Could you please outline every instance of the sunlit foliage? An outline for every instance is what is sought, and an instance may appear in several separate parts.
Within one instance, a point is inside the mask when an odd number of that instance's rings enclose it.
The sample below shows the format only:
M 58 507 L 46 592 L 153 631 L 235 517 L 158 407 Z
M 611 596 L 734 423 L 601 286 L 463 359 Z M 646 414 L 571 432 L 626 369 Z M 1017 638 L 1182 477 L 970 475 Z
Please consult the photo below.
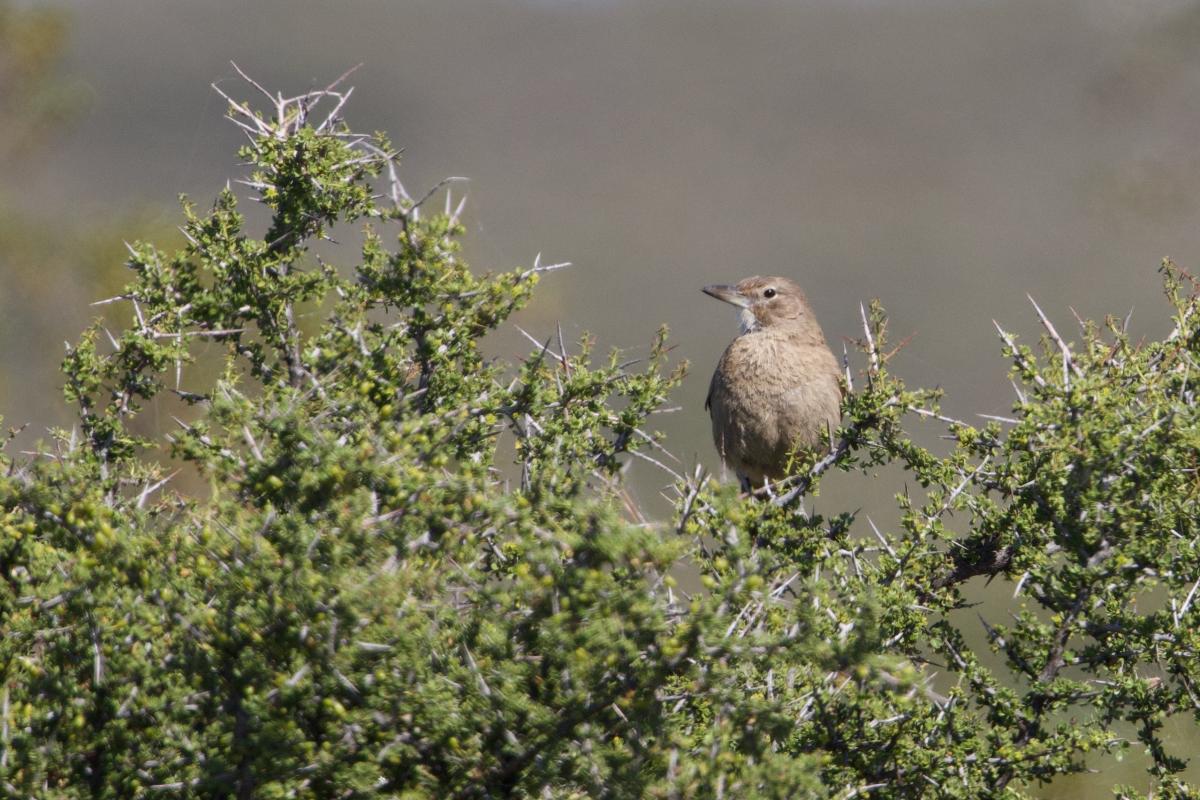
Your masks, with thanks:
M 34 458 L 6 455 L 0 486 L 0 781 L 12 796 L 79 797 L 946 797 L 1019 796 L 1051 778 L 1137 745 L 1146 749 L 1159 796 L 1187 793 L 1175 777 L 1185 761 L 1159 735 L 1166 719 L 1197 713 L 1197 455 L 1200 437 L 1191 382 L 1200 345 L 1200 313 L 1191 280 L 1171 263 L 1162 268 L 1176 329 L 1162 341 L 1134 345 L 1117 322 L 1085 326 L 1074 349 L 1049 325 L 1042 357 L 1003 334 L 1019 396 L 1010 417 L 979 427 L 940 416 L 933 393 L 909 390 L 889 371 L 883 312 L 864 313 L 863 363 L 828 455 L 797 462 L 797 477 L 750 498 L 699 474 L 679 475 L 673 518 L 647 524 L 622 486 L 623 464 L 639 455 L 673 470 L 651 423 L 683 373 L 668 366 L 664 332 L 639 363 L 556 338 L 516 364 L 486 359 L 480 341 L 526 302 L 549 265 L 478 275 L 461 260 L 459 208 L 408 196 L 387 138 L 355 134 L 340 118 L 348 94 L 337 86 L 289 99 L 266 92 L 266 112 L 229 98 L 229 117 L 247 132 L 248 185 L 272 215 L 260 231 L 249 224 L 230 190 L 204 211 L 185 204 L 183 249 L 132 246 L 121 331 L 95 325 L 70 348 L 63 369 L 79 422 Z M 892 463 L 907 475 L 897 530 L 873 530 L 852 514 L 809 515 L 802 501 L 831 469 L 870 471 Z M 1013 586 L 1013 616 L 985 622 L 993 654 L 967 646 L 965 583 L 989 577 Z M 944 421 L 953 441 L 939 453 L 913 442 L 902 426 L 916 414 Z M 133 423 L 148 406 L 173 402 L 187 411 L 170 434 L 151 436 Z M 207 491 L 183 491 L 178 467 L 203 477 Z M 363 232 L 357 245 L 323 242 L 334 230 Z M 694 592 L 678 585 L 686 569 L 701 573 Z M 216 354 L 216 378 L 193 367 Z

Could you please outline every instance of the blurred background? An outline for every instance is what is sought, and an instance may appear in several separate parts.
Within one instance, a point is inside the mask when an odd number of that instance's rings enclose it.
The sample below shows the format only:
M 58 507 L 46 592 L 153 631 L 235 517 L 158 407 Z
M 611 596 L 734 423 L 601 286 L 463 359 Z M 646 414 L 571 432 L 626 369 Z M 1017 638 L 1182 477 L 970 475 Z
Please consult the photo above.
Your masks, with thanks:
M 568 341 L 590 331 L 601 346 L 642 352 L 663 322 L 692 371 L 663 427 L 683 464 L 718 467 L 702 405 L 711 368 L 736 329 L 732 311 L 699 293 L 700 286 L 758 274 L 786 274 L 804 285 L 835 350 L 859 334 L 858 303 L 878 296 L 890 313 L 894 338 L 913 337 L 892 365 L 911 385 L 944 387 L 946 414 L 1006 413 L 1013 397 L 991 318 L 1031 340 L 1041 332 L 1025 295 L 1030 292 L 1064 332 L 1076 333 L 1071 307 L 1084 317 L 1129 314 L 1136 334 L 1159 337 L 1170 328 L 1155 269 L 1164 255 L 1191 269 L 1200 256 L 1200 2 L 909 0 L 710 0 L 433 0 L 341 2 L 120 0 L 26 3 L 0 2 L 0 410 L 7 425 L 27 424 L 31 442 L 50 425 L 71 424 L 56 372 L 64 347 L 99 312 L 87 303 L 114 293 L 123 282 L 124 238 L 175 244 L 180 192 L 206 207 L 227 180 L 241 176 L 235 152 L 240 140 L 210 82 L 248 98 L 230 59 L 268 87 L 290 93 L 320 87 L 361 61 L 347 118 L 354 128 L 387 131 L 404 152 L 401 175 L 414 193 L 448 175 L 469 176 L 467 258 L 479 272 L 531 264 L 535 255 L 576 265 L 548 276 L 518 324 L 543 339 L 560 320 Z M 871 485 L 834 475 L 819 500 L 832 508 L 887 506 L 896 484 Z M 494 340 L 495 355 L 511 359 L 529 350 L 512 331 Z M 638 492 L 652 498 L 668 479 L 648 473 L 637 477 Z M 1084 779 L 1056 783 L 1046 796 L 1075 796 L 1089 785 Z M 1140 765 L 1120 777 L 1139 784 Z

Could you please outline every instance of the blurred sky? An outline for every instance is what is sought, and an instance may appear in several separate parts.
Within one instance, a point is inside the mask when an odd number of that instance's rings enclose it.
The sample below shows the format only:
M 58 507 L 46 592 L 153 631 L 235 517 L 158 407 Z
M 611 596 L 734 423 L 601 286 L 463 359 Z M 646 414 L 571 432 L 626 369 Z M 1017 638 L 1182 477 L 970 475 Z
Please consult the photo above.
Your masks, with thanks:
M 912 385 L 943 386 L 948 414 L 1005 413 L 1012 399 L 991 318 L 1032 338 L 1039 332 L 1024 293 L 1031 292 L 1065 332 L 1074 329 L 1069 305 L 1085 316 L 1133 313 L 1134 330 L 1156 335 L 1167 328 L 1154 267 L 1165 254 L 1188 266 L 1197 263 L 1200 160 L 1200 3 L 958 2 L 935 0 L 827 0 L 807 3 L 585 0 L 447 0 L 341 3 L 211 0 L 66 1 L 70 35 L 64 75 L 82 84 L 86 104 L 74 127 L 11 179 L 28 208 L 88 222 L 146 210 L 166 229 L 179 219 L 174 197 L 184 191 L 203 206 L 239 169 L 234 151 L 241 142 L 210 82 L 244 98 L 254 95 L 229 65 L 231 59 L 267 86 L 293 93 L 324 84 L 361 61 L 347 117 L 359 129 L 388 131 L 404 152 L 403 177 L 414 192 L 448 175 L 470 176 L 468 260 L 480 271 L 528 264 L 536 254 L 577 266 L 549 277 L 520 323 L 540 338 L 560 319 L 569 340 L 592 331 L 602 347 L 642 348 L 664 322 L 693 371 L 678 399 L 683 411 L 663 421 L 673 448 L 686 462 L 717 466 L 701 406 L 711 368 L 736 327 L 732 311 L 699 293 L 700 286 L 756 274 L 786 274 L 805 285 L 833 347 L 859 334 L 858 303 L 878 296 L 891 313 L 895 338 L 915 335 L 893 365 Z M 15 390 L 7 421 L 48 422 L 50 385 Z M 70 304 L 62 309 L 62 337 L 70 338 L 96 311 Z M 517 335 L 497 338 L 498 355 L 513 357 L 528 347 Z M 56 364 L 63 339 L 29 342 Z
M 858 303 L 878 296 L 890 311 L 896 338 L 916 334 L 893 365 L 912 385 L 945 386 L 948 414 L 1005 413 L 1012 397 L 991 318 L 1031 338 L 1039 331 L 1024 293 L 1031 292 L 1064 332 L 1075 332 L 1069 306 L 1085 316 L 1133 312 L 1134 331 L 1159 336 L 1169 328 L 1155 268 L 1164 254 L 1191 268 L 1200 261 L 1200 4 L 1192 2 L 914 0 L 766 1 L 476 0 L 309 2 L 206 0 L 77 0 L 56 4 L 69 10 L 70 41 L 65 73 L 83 82 L 89 102 L 75 128 L 9 180 L 30 210 L 90 220 L 150 208 L 164 226 L 176 222 L 175 196 L 184 191 L 204 206 L 238 169 L 234 152 L 240 141 L 210 83 L 250 98 L 228 63 L 232 59 L 265 85 L 293 93 L 324 84 L 361 61 L 347 118 L 355 128 L 387 131 L 404 150 L 403 177 L 414 191 L 450 174 L 470 176 L 468 260 L 480 271 L 529 264 L 536 253 L 577 266 L 548 277 L 521 325 L 544 337 L 560 319 L 569 339 L 592 331 L 602 347 L 644 348 L 661 322 L 668 324 L 693 373 L 677 399 L 683 411 L 664 419 L 672 449 L 688 462 L 717 466 L 702 405 L 710 370 L 735 329 L 733 313 L 698 292 L 701 285 L 757 274 L 785 274 L 804 284 L 835 349 L 859 332 Z M 48 417 L 47 387 L 32 386 L 4 412 L 8 422 Z M 498 355 L 513 357 L 528 350 L 517 336 L 497 339 Z M 94 312 L 64 307 L 64 325 L 77 330 Z M 61 341 L 32 342 L 56 363 Z
M 896 335 L 916 334 L 894 365 L 912 384 L 945 386 L 952 414 L 1004 413 L 1012 397 L 990 318 L 1033 337 L 1037 325 L 1024 295 L 1031 291 L 1065 331 L 1073 328 L 1069 305 L 1087 317 L 1134 310 L 1137 330 L 1160 333 L 1166 325 L 1154 269 L 1162 255 L 1196 263 L 1200 116 L 1200 6 L 1190 3 L 875 1 L 786 3 L 457 0 L 340 3 L 210 0 L 79 0 L 57 4 L 71 12 L 67 73 L 82 80 L 90 103 L 75 128 L 21 176 L 24 201 L 43 211 L 89 216 L 160 206 L 163 225 L 176 221 L 174 197 L 184 191 L 204 205 L 237 168 L 238 137 L 210 83 L 249 97 L 228 63 L 232 59 L 266 85 L 294 93 L 325 83 L 360 61 L 348 120 L 358 128 L 386 130 L 404 150 L 403 175 L 414 190 L 447 175 L 469 175 L 469 259 L 478 270 L 527 265 L 536 253 L 578 266 L 550 277 L 525 322 L 538 336 L 560 318 L 568 336 L 593 331 L 602 345 L 641 348 L 665 322 L 694 370 L 679 399 L 685 410 L 666 423 L 675 449 L 686 459 L 715 463 L 701 406 L 710 369 L 735 329 L 732 313 L 698 292 L 701 285 L 756 274 L 787 274 L 805 285 L 833 346 L 858 334 L 857 303 L 879 296 L 892 315 Z M 62 342 L 46 342 L 49 358 L 58 359 Z

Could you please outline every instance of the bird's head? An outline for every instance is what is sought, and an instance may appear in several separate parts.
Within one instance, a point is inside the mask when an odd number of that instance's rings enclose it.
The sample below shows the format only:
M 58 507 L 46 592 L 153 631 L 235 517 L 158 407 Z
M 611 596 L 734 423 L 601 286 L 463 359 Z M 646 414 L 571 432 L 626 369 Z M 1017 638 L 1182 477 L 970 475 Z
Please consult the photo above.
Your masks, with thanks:
M 780 325 L 795 325 L 816 326 L 805 294 L 795 282 L 787 278 L 754 276 L 743 280 L 735 285 L 722 284 L 705 286 L 702 291 L 710 296 L 740 308 L 739 321 L 742 333 Z

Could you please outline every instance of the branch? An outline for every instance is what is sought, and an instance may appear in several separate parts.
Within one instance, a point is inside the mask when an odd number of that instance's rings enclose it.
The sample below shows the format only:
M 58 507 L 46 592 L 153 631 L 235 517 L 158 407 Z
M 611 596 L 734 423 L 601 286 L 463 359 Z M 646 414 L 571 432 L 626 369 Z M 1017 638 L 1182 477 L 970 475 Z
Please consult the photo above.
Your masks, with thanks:
M 982 557 L 972 558 L 967 554 L 960 552 L 953 555 L 954 565 L 950 571 L 934 579 L 930 585 L 932 589 L 937 590 L 954 586 L 976 576 L 983 575 L 993 576 L 1007 569 L 1012 562 L 1013 552 L 1012 544 L 999 547 L 994 543 L 983 553 Z
M 993 319 L 993 324 L 996 328 L 1001 339 L 1004 343 L 1012 352 L 1014 360 L 1024 369 L 1032 375 L 1035 383 L 1040 387 L 1045 387 L 1046 383 L 1037 370 L 1035 365 L 1030 364 L 1021 353 L 1011 335 L 1003 330 L 997 321 Z
M 1069 348 L 1040 307 L 1030 294 L 1026 295 L 1033 306 L 1042 324 L 1059 349 L 1062 355 L 1064 385 L 1069 386 L 1070 372 L 1078 378 L 1083 378 L 1083 373 L 1074 362 Z

